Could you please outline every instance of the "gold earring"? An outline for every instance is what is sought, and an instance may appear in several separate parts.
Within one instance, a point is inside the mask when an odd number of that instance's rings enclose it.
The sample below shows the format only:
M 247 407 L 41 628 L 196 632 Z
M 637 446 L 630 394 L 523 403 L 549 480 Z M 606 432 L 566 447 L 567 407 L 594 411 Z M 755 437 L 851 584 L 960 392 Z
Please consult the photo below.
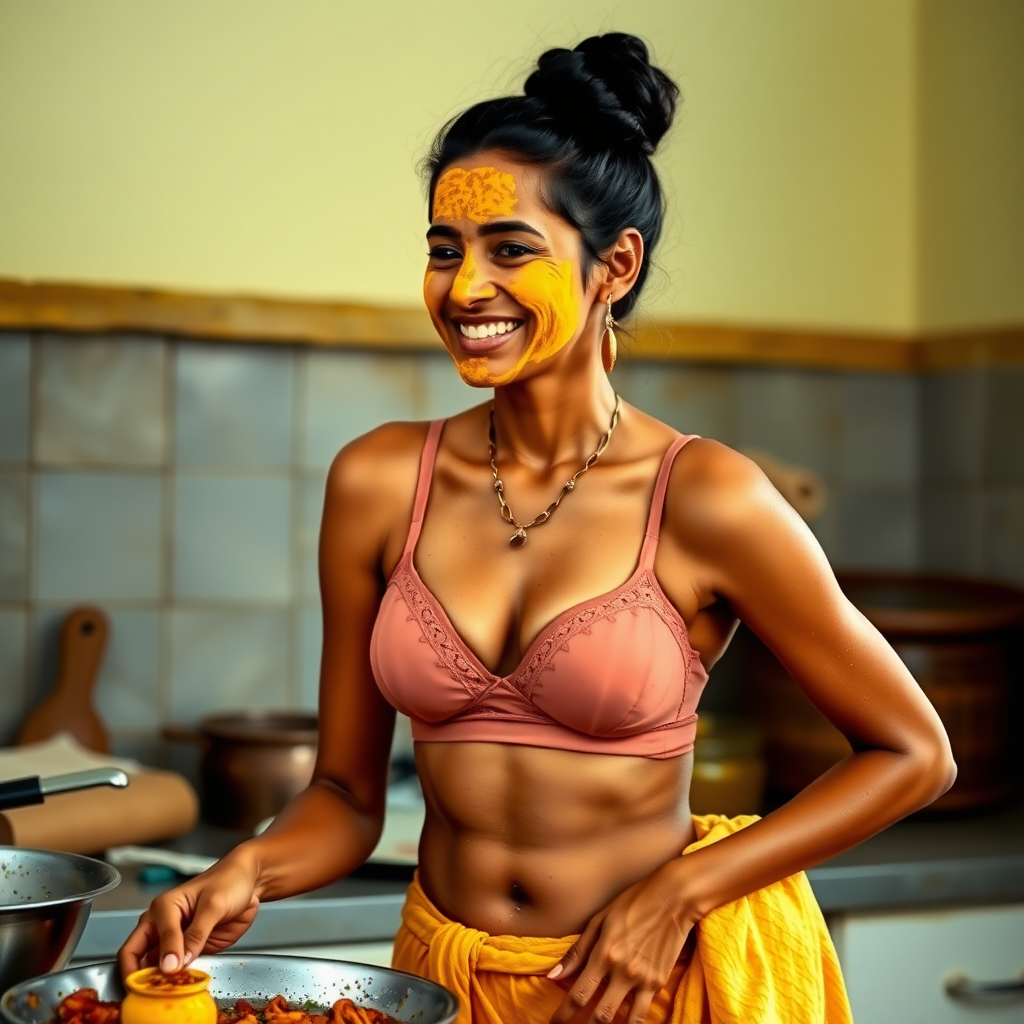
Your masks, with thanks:
M 607 299 L 607 308 L 605 318 L 605 329 L 602 338 L 601 352 L 603 365 L 606 372 L 610 374 L 614 367 L 617 356 L 617 339 L 613 328 L 617 326 L 612 314 L 612 298 L 610 293 Z

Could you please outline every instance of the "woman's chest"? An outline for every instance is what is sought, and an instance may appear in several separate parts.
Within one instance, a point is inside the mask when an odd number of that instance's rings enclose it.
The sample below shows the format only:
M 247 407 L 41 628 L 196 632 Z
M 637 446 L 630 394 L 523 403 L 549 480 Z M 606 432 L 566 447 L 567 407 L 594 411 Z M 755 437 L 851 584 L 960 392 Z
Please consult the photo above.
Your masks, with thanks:
M 570 494 L 545 523 L 526 530 L 527 542 L 515 548 L 508 543 L 516 528 L 505 521 L 492 492 L 475 495 L 464 492 L 433 497 L 413 556 L 416 571 L 458 634 L 488 670 L 502 676 L 511 673 L 540 634 L 567 611 L 612 595 L 638 573 L 647 522 L 647 497 L 641 490 L 593 488 L 591 495 Z M 526 503 L 521 523 L 533 508 Z

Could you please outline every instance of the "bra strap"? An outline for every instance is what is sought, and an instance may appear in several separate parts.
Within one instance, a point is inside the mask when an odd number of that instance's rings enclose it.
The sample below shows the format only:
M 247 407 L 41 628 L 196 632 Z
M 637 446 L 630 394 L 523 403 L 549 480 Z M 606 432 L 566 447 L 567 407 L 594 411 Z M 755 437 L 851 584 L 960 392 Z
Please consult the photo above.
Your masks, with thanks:
M 680 435 L 671 444 L 664 455 L 658 474 L 652 499 L 649 517 L 640 558 L 640 563 L 643 568 L 652 568 L 655 558 L 668 482 L 675 457 L 681 448 L 698 435 Z
M 414 549 L 422 528 L 422 522 L 428 500 L 434 465 L 442 431 L 446 421 L 445 419 L 431 421 L 422 451 L 411 522 L 403 554 L 410 553 Z

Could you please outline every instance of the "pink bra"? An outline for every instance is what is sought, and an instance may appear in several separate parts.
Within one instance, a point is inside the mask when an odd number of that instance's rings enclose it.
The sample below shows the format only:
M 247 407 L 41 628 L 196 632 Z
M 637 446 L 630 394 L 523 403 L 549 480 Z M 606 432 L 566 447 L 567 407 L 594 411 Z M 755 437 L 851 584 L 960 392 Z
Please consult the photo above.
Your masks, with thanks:
M 445 612 L 419 576 L 413 558 L 429 494 L 434 463 L 444 420 L 431 423 L 423 450 L 411 524 L 405 549 L 387 585 L 373 630 L 370 652 L 373 673 L 383 695 L 397 710 L 411 717 L 413 739 L 430 742 L 473 741 L 527 745 L 585 752 L 669 758 L 692 750 L 696 728 L 696 706 L 708 676 L 690 643 L 684 621 L 662 591 L 653 568 L 668 478 L 675 455 L 691 436 L 678 436 L 666 452 L 658 475 L 638 566 L 632 576 L 616 590 L 569 608 L 541 631 L 510 676 L 498 676 L 487 669 L 456 632 Z

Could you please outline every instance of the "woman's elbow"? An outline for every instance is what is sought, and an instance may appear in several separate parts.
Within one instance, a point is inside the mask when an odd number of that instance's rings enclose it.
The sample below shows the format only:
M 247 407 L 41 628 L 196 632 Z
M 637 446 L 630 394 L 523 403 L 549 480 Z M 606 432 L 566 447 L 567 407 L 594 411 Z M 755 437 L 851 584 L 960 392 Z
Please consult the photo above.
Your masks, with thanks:
M 932 803 L 951 788 L 957 776 L 957 766 L 946 734 L 944 730 L 931 738 L 918 753 L 920 786 L 922 798 L 922 806 Z

